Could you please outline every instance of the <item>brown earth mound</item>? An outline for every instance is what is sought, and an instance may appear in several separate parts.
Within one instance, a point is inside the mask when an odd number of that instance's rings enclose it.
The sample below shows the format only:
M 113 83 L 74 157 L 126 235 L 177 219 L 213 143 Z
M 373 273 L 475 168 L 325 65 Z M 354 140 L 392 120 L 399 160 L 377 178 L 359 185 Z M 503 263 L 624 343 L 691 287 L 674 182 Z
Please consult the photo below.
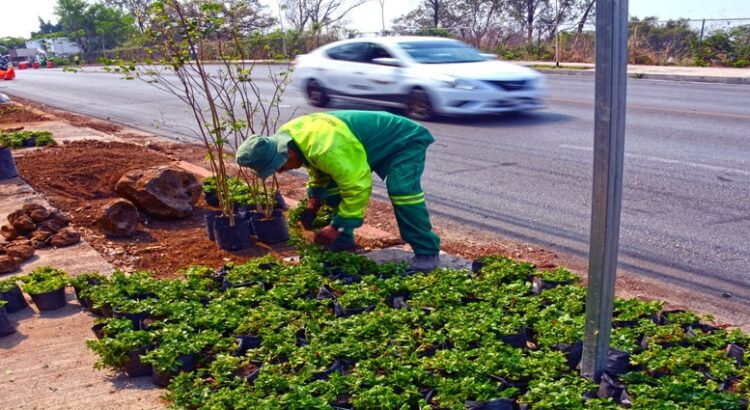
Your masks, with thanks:
M 10 124 L 32 122 L 46 121 L 47 118 L 23 107 L 19 105 L 11 104 L 0 105 L 0 124 Z
M 52 204 L 70 217 L 73 225 L 79 228 L 88 242 L 111 263 L 118 267 L 131 270 L 150 270 L 161 276 L 173 275 L 179 268 L 194 264 L 202 264 L 216 268 L 230 261 L 240 261 L 270 253 L 285 255 L 293 254 L 293 250 L 285 245 L 274 246 L 256 245 L 247 250 L 238 252 L 227 252 L 218 249 L 215 243 L 206 238 L 204 223 L 204 214 L 212 209 L 201 198 L 191 217 L 176 221 L 160 221 L 144 215 L 140 225 L 132 238 L 122 239 L 106 237 L 96 220 L 101 207 L 116 196 L 114 186 L 122 175 L 134 169 L 168 164 L 173 161 L 167 156 L 144 147 L 122 143 L 107 143 L 95 141 L 80 141 L 56 147 L 51 147 L 31 152 L 15 160 L 21 177 L 37 190 L 45 195 Z

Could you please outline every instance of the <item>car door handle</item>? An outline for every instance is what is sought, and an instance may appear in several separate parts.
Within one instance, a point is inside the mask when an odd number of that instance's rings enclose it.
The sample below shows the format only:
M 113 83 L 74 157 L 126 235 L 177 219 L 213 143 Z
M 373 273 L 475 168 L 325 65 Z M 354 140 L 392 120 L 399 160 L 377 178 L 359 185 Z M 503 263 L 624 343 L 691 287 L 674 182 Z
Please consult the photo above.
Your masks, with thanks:
M 366 72 L 357 71 L 353 73 L 356 75 L 364 75 L 365 73 Z

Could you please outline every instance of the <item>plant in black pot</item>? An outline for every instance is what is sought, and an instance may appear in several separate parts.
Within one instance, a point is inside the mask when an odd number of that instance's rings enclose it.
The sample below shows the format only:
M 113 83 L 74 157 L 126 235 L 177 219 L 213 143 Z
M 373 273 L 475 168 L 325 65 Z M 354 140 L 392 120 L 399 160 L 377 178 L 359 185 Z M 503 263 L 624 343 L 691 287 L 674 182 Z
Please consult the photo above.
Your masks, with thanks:
M 66 273 L 60 269 L 44 266 L 36 269 L 29 274 L 20 278 L 24 284 L 23 288 L 31 297 L 38 309 L 43 311 L 50 310 L 55 310 L 64 307 L 66 303 L 65 288 L 68 283 L 68 278 Z
M 5 307 L 8 303 L 4 300 L 0 300 L 0 337 L 12 334 L 16 331 L 15 326 L 9 317 Z
M 4 306 L 8 313 L 14 313 L 28 306 L 27 302 L 21 290 L 17 284 L 15 278 L 8 278 L 10 279 L 0 280 L 0 299 L 8 303 Z
M 143 356 L 143 361 L 153 366 L 153 384 L 164 387 L 168 386 L 172 379 L 178 372 L 195 370 L 197 354 L 214 342 L 214 338 L 205 337 L 209 335 L 216 336 L 214 331 L 199 332 L 187 323 L 167 324 L 156 332 L 156 347 Z
M 9 146 L 2 142 L 0 142 L 0 180 L 3 180 L 17 177 L 18 175 L 17 170 L 14 163 L 13 155 Z
M 257 193 L 257 203 L 260 214 L 257 218 L 252 220 L 253 227 L 258 240 L 267 244 L 274 244 L 288 241 L 290 238 L 287 223 L 283 214 L 276 207 L 276 192 L 278 192 L 278 182 L 274 174 L 273 179 L 273 186 L 268 186 L 265 180 L 257 179 L 258 188 Z
M 90 340 L 86 341 L 86 345 L 98 355 L 98 359 L 94 367 L 98 369 L 109 368 L 116 370 L 124 370 L 129 377 L 136 377 L 150 375 L 152 370 L 151 366 L 146 364 L 141 361 L 141 356 L 145 354 L 152 344 L 153 335 L 147 331 L 135 330 L 130 329 L 128 330 L 114 333 L 108 331 L 101 340 Z M 131 326 L 126 320 L 120 320 L 122 325 Z M 105 329 L 112 328 L 111 323 Z
M 75 276 L 70 279 L 70 283 L 73 288 L 76 297 L 82 307 L 88 309 L 91 307 L 91 302 L 89 296 L 91 288 L 104 284 L 108 280 L 105 276 L 97 272 L 91 272 Z

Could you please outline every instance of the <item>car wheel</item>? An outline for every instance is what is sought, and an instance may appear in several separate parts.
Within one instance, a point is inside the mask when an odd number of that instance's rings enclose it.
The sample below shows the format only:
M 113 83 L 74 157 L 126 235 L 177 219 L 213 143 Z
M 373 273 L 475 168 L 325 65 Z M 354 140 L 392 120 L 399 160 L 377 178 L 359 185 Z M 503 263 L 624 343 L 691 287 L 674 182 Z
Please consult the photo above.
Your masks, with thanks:
M 308 81 L 306 88 L 306 95 L 308 100 L 313 106 L 320 107 L 326 107 L 330 100 L 330 98 L 324 87 L 315 79 L 312 79 Z
M 409 117 L 418 120 L 426 121 L 434 118 L 435 114 L 433 108 L 429 95 L 424 89 L 414 89 L 409 93 L 407 103 L 407 113 Z

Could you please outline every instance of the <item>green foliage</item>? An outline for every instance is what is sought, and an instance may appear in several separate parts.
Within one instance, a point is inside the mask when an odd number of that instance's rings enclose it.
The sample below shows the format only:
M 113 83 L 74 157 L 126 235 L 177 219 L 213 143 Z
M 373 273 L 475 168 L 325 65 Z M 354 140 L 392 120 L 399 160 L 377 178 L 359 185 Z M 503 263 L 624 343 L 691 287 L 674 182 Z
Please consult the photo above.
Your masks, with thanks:
M 216 272 L 205 267 L 190 267 L 179 280 L 158 281 L 141 272 L 132 276 L 116 272 L 108 283 L 94 288 L 94 294 L 108 287 L 113 309 L 129 309 L 133 303 L 146 303 L 154 314 L 148 328 L 149 339 L 133 330 L 130 320 L 108 320 L 103 341 L 88 343 L 100 357 L 100 366 L 120 367 L 125 349 L 147 341 L 155 347 L 142 358 L 162 371 L 176 372 L 186 355 L 196 355 L 197 369 L 176 375 L 167 395 L 175 408 L 327 408 L 351 404 L 354 408 L 463 409 L 467 400 L 511 399 L 541 409 L 613 409 L 618 406 L 610 399 L 583 399 L 597 387 L 568 366 L 566 354 L 557 345 L 582 341 L 586 289 L 573 285 L 559 286 L 534 295 L 529 282 L 534 266 L 501 257 L 483 258 L 484 266 L 476 273 L 459 270 L 439 270 L 431 273 L 403 277 L 404 269 L 401 265 L 379 265 L 355 254 L 325 252 L 305 247 L 300 262 L 294 266 L 268 257 L 230 266 Z M 730 342 L 747 348 L 750 338 L 741 332 L 699 326 L 699 317 L 689 312 L 661 312 L 662 303 L 634 300 L 616 300 L 615 320 L 630 325 L 614 329 L 612 345 L 630 352 L 631 371 L 622 377 L 634 408 L 738 408 L 740 395 L 750 390 L 750 374 L 724 351 Z M 254 336 L 258 344 L 237 354 L 234 336 Z M 335 303 L 347 308 L 369 306 L 365 312 L 346 316 L 337 315 Z M 529 338 L 527 344 L 515 348 L 501 338 L 521 334 Z M 123 296 L 150 289 L 157 296 L 135 302 Z M 244 287 L 220 289 L 222 274 L 231 281 L 244 281 Z M 345 283 L 332 277 L 343 272 L 361 277 L 359 282 Z M 401 295 L 405 304 L 394 308 L 388 303 L 393 295 Z M 722 389 L 725 380 L 733 380 L 731 390 Z M 245 378 L 259 370 L 252 384 Z M 570 271 L 551 272 L 566 278 Z M 334 363 L 338 370 L 327 372 Z M 327 291 L 317 297 L 325 284 Z
M 0 293 L 5 293 L 9 292 L 13 290 L 17 287 L 16 278 L 7 278 L 9 279 L 0 280 Z
M 25 47 L 25 39 L 18 37 L 11 37 L 8 36 L 4 37 L 0 37 L 0 55 L 8 54 L 11 49 L 20 48 Z
M 334 208 L 328 205 L 323 205 L 318 211 L 313 222 L 313 229 L 320 229 L 330 224 L 335 214 L 334 212 Z M 307 207 L 307 197 L 299 201 L 297 206 L 289 211 L 287 214 L 287 219 L 290 225 L 291 226 L 296 224 Z
M 50 145 L 56 145 L 56 143 L 51 132 L 45 131 L 30 131 L 22 131 L 4 132 L 0 133 L 0 146 L 6 146 L 12 149 L 22 148 L 24 144 L 24 140 L 34 139 L 34 145 L 38 147 Z
M 100 3 L 90 4 L 84 0 L 58 0 L 55 11 L 59 21 L 60 33 L 73 41 L 82 49 L 84 54 L 97 50 L 102 50 L 114 48 L 125 42 L 134 31 L 134 19 L 119 9 L 110 7 Z
M 23 290 L 30 294 L 39 294 L 53 291 L 65 287 L 68 283 L 68 278 L 66 273 L 61 270 L 47 266 L 43 266 L 35 269 L 27 275 L 18 278 L 24 283 Z
M 90 340 L 86 341 L 86 346 L 97 354 L 98 358 L 94 366 L 98 369 L 110 368 L 116 370 L 120 370 L 128 358 L 127 354 L 129 351 L 147 347 L 152 343 L 153 336 L 150 332 L 137 330 L 132 330 L 132 324 L 128 319 L 111 320 L 105 331 L 107 336 L 100 340 Z M 116 331 L 117 327 L 120 326 L 120 331 Z M 122 330 L 125 326 L 128 330 Z

